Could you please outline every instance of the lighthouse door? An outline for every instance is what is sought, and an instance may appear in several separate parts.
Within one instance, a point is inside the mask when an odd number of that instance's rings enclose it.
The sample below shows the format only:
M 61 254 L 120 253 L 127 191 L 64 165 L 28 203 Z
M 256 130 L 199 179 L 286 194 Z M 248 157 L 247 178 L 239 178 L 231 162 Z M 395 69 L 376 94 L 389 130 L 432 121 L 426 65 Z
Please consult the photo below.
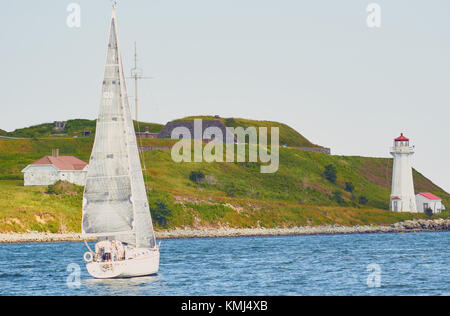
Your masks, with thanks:
M 394 212 L 398 212 L 398 201 L 393 201 L 393 210 Z

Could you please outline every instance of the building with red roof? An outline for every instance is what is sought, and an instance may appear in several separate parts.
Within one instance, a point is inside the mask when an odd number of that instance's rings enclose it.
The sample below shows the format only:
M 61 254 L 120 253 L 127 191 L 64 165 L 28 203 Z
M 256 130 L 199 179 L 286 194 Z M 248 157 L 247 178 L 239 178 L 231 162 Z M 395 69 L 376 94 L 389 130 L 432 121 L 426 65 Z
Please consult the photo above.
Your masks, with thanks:
M 431 209 L 433 212 L 438 214 L 445 210 L 445 206 L 442 203 L 442 199 L 431 193 L 427 192 L 421 192 L 416 195 L 416 203 L 418 212 L 425 212 L 426 209 Z
M 65 181 L 79 185 L 83 185 L 85 184 L 88 165 L 89 164 L 73 156 L 59 156 L 59 150 L 54 150 L 51 156 L 45 156 L 35 161 L 23 169 L 24 177 L 24 186 L 42 186 L 51 185 L 59 181 Z

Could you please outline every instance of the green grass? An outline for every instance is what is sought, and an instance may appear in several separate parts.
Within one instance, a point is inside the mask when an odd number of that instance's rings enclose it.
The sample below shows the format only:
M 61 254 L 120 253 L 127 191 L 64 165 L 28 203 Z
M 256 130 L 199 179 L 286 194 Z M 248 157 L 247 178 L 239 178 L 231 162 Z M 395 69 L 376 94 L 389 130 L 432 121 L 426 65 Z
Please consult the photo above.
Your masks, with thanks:
M 277 173 L 271 174 L 260 174 L 260 163 L 174 163 L 171 159 L 169 151 L 153 151 L 145 153 L 147 172 L 151 185 L 158 188 L 181 192 L 208 194 L 220 196 L 237 197 L 264 200 L 284 201 L 310 205 L 333 206 L 345 206 L 364 207 L 356 202 L 361 195 L 368 197 L 367 207 L 372 207 L 380 209 L 387 209 L 389 200 L 392 169 L 392 159 L 339 156 L 332 156 L 319 153 L 301 151 L 294 149 L 280 148 L 280 167 Z M 417 184 L 416 191 L 427 191 L 432 192 L 444 199 L 444 203 L 450 203 L 449 194 L 436 186 L 422 175 L 414 170 L 414 176 Z M 201 171 L 206 175 L 215 179 L 213 184 L 204 183 L 197 184 L 189 180 L 189 176 L 192 171 Z M 324 178 L 323 172 L 327 164 L 333 164 L 337 170 L 337 179 L 336 184 L 331 183 Z M 345 205 L 339 205 L 334 199 L 333 191 L 341 190 Z M 355 188 L 352 193 L 345 191 L 345 182 L 352 182 Z
M 280 148 L 280 166 L 278 172 L 273 174 L 260 174 L 260 163 L 176 163 L 171 160 L 170 150 L 154 150 L 143 153 L 146 168 L 144 172 L 148 190 L 149 201 L 157 228 L 194 227 L 284 227 L 337 224 L 344 225 L 364 225 L 368 224 L 385 225 L 412 218 L 427 218 L 424 214 L 395 213 L 388 211 L 392 169 L 392 159 L 359 157 L 355 156 L 334 156 L 288 148 Z M 0 232 L 36 230 L 41 231 L 80 231 L 82 190 L 71 188 L 55 188 L 55 194 L 48 194 L 48 187 L 23 187 L 21 171 L 25 166 L 44 155 L 50 154 L 52 148 L 60 148 L 61 155 L 73 155 L 88 161 L 94 138 L 50 138 L 46 139 L 0 140 L 0 228 Z M 450 195 L 435 185 L 419 172 L 414 171 L 416 192 L 422 191 L 431 192 L 442 198 L 445 205 L 450 207 Z M 142 146 L 170 146 L 176 141 L 160 139 L 139 139 Z M 331 183 L 322 175 L 328 164 L 335 165 L 337 172 L 337 183 Z M 191 181 L 189 177 L 192 171 L 199 171 L 206 177 L 199 183 Z M 359 196 L 365 196 L 368 200 L 367 205 L 358 204 Z M 346 182 L 351 182 L 354 187 L 353 192 L 346 192 Z M 335 192 L 341 192 L 342 201 L 337 201 Z M 447 212 L 440 217 L 448 217 Z
M 209 196 L 203 200 L 198 196 L 184 196 L 185 202 L 180 202 L 179 195 L 161 191 L 149 191 L 149 202 L 152 207 L 158 202 L 165 201 L 167 208 L 171 210 L 171 214 L 167 219 L 167 225 L 158 225 L 155 220 L 157 228 L 194 227 L 209 227 L 213 228 L 224 227 L 234 227 L 238 228 L 247 227 L 289 227 L 311 225 L 327 225 L 331 224 L 350 225 L 365 225 L 369 224 L 384 225 L 415 218 L 427 218 L 424 214 L 395 213 L 376 209 L 361 209 L 345 207 L 315 206 L 302 205 L 294 203 L 218 197 Z M 51 194 L 47 193 L 47 187 L 24 187 L 22 181 L 9 181 L 0 181 L 0 194 L 6 198 L 0 199 L 0 232 L 25 232 L 29 231 L 52 232 L 80 232 L 82 194 L 81 190 L 68 190 Z
M 80 209 L 82 199 L 82 195 L 65 194 L 61 195 L 45 194 L 47 187 L 23 187 L 23 181 L 0 181 L 0 190 L 2 198 L 0 201 L 0 232 L 24 232 L 28 231 L 53 232 L 75 232 L 80 231 L 81 214 Z
M 91 131 L 94 135 L 96 128 L 96 120 L 79 119 L 67 120 L 65 129 L 61 131 L 54 130 L 54 123 L 46 123 L 24 128 L 17 129 L 11 132 L 7 132 L 0 130 L 0 136 L 4 136 L 28 138 L 46 138 L 51 136 L 56 137 L 73 137 L 75 133 L 80 137 L 84 131 Z M 145 132 L 145 128 L 148 127 L 150 132 L 155 133 L 159 132 L 162 129 L 163 125 L 155 123 L 138 122 L 139 124 L 135 121 L 134 123 L 136 131 Z

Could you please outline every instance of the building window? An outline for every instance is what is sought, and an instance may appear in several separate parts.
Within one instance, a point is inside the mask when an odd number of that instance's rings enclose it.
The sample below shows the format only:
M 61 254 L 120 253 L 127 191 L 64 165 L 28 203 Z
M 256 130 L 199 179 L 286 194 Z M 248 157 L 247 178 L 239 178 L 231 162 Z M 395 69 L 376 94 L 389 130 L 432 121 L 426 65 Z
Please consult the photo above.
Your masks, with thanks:
M 428 209 L 429 207 L 428 203 L 424 203 L 423 205 L 424 211 Z

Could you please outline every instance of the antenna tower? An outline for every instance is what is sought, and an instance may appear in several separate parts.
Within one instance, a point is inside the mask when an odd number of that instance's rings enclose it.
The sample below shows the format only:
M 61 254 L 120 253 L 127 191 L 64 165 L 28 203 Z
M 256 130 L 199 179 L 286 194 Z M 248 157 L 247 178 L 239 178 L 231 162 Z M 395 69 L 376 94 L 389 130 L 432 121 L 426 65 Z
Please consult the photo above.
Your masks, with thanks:
M 134 42 L 134 68 L 131 69 L 131 75 L 130 79 L 134 79 L 135 83 L 135 112 L 136 110 L 135 118 L 138 123 L 138 81 L 141 79 L 151 79 L 151 77 L 144 77 L 143 75 L 143 71 L 142 69 L 138 67 L 138 60 L 137 53 L 136 42 Z

